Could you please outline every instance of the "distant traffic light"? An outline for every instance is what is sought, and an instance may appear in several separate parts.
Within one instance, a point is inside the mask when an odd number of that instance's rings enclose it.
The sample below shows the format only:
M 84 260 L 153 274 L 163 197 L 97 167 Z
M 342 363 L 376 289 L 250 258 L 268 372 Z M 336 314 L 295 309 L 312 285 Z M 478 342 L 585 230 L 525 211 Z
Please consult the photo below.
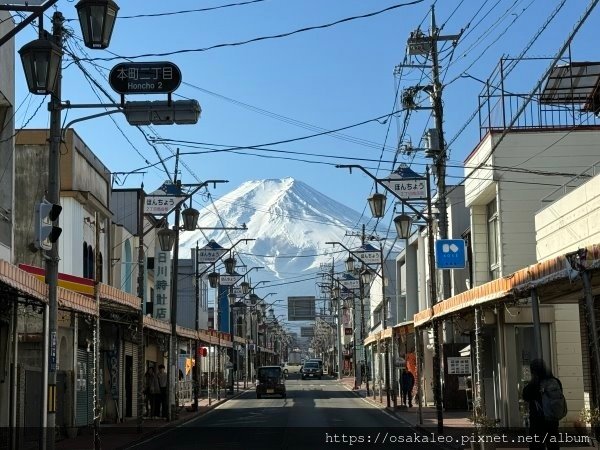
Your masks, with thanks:
M 53 222 L 57 220 L 62 210 L 60 205 L 51 203 L 44 198 L 36 207 L 35 230 L 35 247 L 44 250 L 49 250 L 52 248 L 52 244 L 57 241 L 62 232 L 61 228 L 53 225 Z

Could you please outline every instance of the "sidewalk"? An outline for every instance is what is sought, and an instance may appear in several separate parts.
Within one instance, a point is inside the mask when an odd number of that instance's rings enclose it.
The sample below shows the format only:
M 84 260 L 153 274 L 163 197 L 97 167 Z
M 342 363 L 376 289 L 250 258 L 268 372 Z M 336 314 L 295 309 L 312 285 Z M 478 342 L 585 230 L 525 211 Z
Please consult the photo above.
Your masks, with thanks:
M 124 448 L 137 442 L 148 438 L 165 430 L 169 427 L 175 427 L 204 414 L 230 399 L 236 398 L 244 393 L 243 382 L 239 382 L 239 394 L 236 389 L 235 394 L 226 396 L 221 395 L 220 400 L 212 397 L 210 406 L 207 398 L 198 399 L 198 411 L 191 411 L 191 403 L 186 403 L 180 410 L 178 418 L 170 422 L 162 419 L 148 419 L 144 418 L 141 430 L 139 433 L 137 418 L 130 419 L 121 423 L 100 425 L 100 441 L 102 450 L 115 450 Z M 87 427 L 79 430 L 78 437 L 71 439 L 64 439 L 56 442 L 56 450 L 86 450 L 94 448 L 94 438 L 93 427 Z M 223 394 L 227 391 L 222 389 Z
M 437 433 L 437 411 L 435 407 L 422 407 L 422 424 L 419 424 L 418 405 L 414 404 L 411 408 L 398 404 L 397 408 L 385 406 L 388 402 L 384 391 L 380 401 L 379 391 L 376 390 L 377 394 L 374 398 L 372 388 L 368 397 L 366 395 L 366 386 L 363 382 L 359 389 L 354 389 L 354 377 L 345 377 L 341 381 L 347 388 L 351 390 L 374 406 L 381 408 L 394 415 L 401 420 L 408 426 L 424 433 Z M 455 436 L 460 442 L 460 437 L 465 434 L 465 431 L 474 429 L 473 423 L 468 419 L 472 416 L 470 411 L 444 411 L 443 415 L 444 433 L 445 436 Z M 458 446 L 454 448 L 462 448 Z

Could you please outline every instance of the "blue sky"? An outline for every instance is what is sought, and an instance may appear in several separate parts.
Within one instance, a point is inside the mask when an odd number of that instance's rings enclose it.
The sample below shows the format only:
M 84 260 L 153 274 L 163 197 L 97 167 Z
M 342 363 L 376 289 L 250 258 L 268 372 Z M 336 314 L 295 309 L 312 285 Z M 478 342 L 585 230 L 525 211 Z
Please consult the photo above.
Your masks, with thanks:
M 198 125 L 145 128 L 148 136 L 224 146 L 249 146 L 297 138 L 362 122 L 391 113 L 401 106 L 394 101 L 399 83 L 401 90 L 422 80 L 422 70 L 405 70 L 401 78 L 394 76 L 394 67 L 404 59 L 407 37 L 420 25 L 425 34 L 429 32 L 431 0 L 377 15 L 287 37 L 206 51 L 137 59 L 141 61 L 172 61 L 180 67 L 184 80 L 175 97 L 199 99 L 203 112 Z M 167 2 L 140 0 L 121 0 L 119 15 L 109 51 L 88 51 L 92 59 L 194 49 L 283 33 L 378 11 L 403 2 L 399 0 L 267 0 L 215 10 L 149 18 L 124 18 L 130 16 L 213 7 L 242 0 L 182 0 Z M 329 196 L 361 212 L 373 185 L 364 175 L 326 165 L 272 158 L 278 156 L 333 163 L 352 163 L 341 157 L 393 160 L 404 116 L 400 115 L 385 123 L 373 122 L 343 131 L 344 138 L 324 136 L 268 147 L 272 149 L 335 156 L 330 158 L 244 151 L 269 158 L 230 153 L 210 153 L 182 156 L 181 179 L 188 184 L 207 179 L 227 179 L 231 182 L 212 191 L 216 198 L 249 179 L 296 177 Z M 441 0 L 436 3 L 436 17 L 443 34 L 454 34 L 466 29 L 454 52 L 447 44 L 441 48 L 442 72 L 446 83 L 444 95 L 446 141 L 452 139 L 475 108 L 482 85 L 472 78 L 459 78 L 463 73 L 485 80 L 503 55 L 517 56 L 559 4 L 558 0 Z M 111 171 L 129 172 L 158 161 L 157 153 L 138 130 L 130 126 L 121 114 L 76 124 L 76 131 Z M 526 54 L 530 56 L 552 56 L 563 43 L 588 2 L 570 0 Z M 20 64 L 17 60 L 17 106 L 24 102 L 16 117 L 17 128 L 29 120 L 27 127 L 48 127 L 48 114 L 45 105 L 31 118 L 42 97 L 27 97 Z M 459 167 L 479 140 L 477 118 L 451 145 L 448 184 L 455 183 L 462 172 Z M 64 71 L 63 98 L 77 104 L 99 102 L 81 71 L 71 63 Z M 597 60 L 597 26 L 600 12 L 594 11 L 572 45 L 573 60 Z M 528 93 L 550 61 L 520 62 L 513 72 L 511 89 Z M 142 181 L 149 192 L 155 189 L 167 178 L 158 165 L 142 175 L 121 176 L 122 187 L 138 187 Z M 84 67 L 116 99 L 106 80 L 109 69 L 124 59 L 84 62 Z M 406 133 L 417 147 L 431 114 L 425 110 L 413 113 Z M 74 1 L 60 0 L 57 7 L 69 19 L 76 19 Z M 29 28 L 18 35 L 16 49 L 35 37 L 35 30 Z M 155 146 L 162 158 L 171 157 L 178 144 Z M 67 120 L 97 111 L 70 110 Z M 425 160 L 419 156 L 412 161 L 415 171 L 422 171 Z M 382 162 L 380 176 L 388 175 L 391 165 Z M 79 37 L 79 24 L 74 20 L 67 23 Z M 131 96 L 129 100 L 161 99 L 165 97 Z M 181 152 L 204 151 L 179 145 Z M 378 162 L 362 162 L 375 171 Z M 165 162 L 173 171 L 174 159 Z

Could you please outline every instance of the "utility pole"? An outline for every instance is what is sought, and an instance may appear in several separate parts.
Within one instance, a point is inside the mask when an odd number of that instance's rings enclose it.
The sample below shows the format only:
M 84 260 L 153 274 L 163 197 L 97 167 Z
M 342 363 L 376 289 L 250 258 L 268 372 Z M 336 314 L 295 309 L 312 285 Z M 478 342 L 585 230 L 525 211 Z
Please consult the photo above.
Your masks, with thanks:
M 383 343 L 384 349 L 384 375 L 386 395 L 386 406 L 390 408 L 392 399 L 395 407 L 396 405 L 396 396 L 390 392 L 391 385 L 390 380 L 391 371 L 394 368 L 390 368 L 390 346 L 386 338 Z M 384 261 L 383 250 L 383 243 L 382 243 L 379 250 L 380 255 L 381 275 L 382 316 L 382 328 L 385 332 L 387 328 L 387 319 L 388 309 L 385 287 Z M 361 238 L 361 246 L 364 246 L 367 240 L 365 224 L 362 224 L 361 234 L 351 233 L 346 233 L 346 236 L 353 236 Z M 361 318 L 364 323 L 364 310 L 363 300 L 364 292 L 361 292 Z M 379 240 L 379 238 L 373 236 L 369 236 L 368 240 Z M 361 327 L 361 332 L 364 333 L 364 324 Z M 362 337 L 364 347 L 364 334 Z M 393 337 L 391 340 L 393 346 Z M 368 383 L 367 385 L 367 392 L 368 390 Z
M 51 450 L 55 448 L 55 431 L 57 396 L 56 390 L 57 384 L 57 369 L 56 365 L 58 317 L 58 276 L 59 252 L 58 241 L 53 243 L 46 262 L 46 282 L 48 286 L 48 300 L 49 306 L 47 310 L 47 327 L 45 335 L 49 337 L 49 346 L 45 344 L 45 349 L 51 348 L 49 354 L 45 351 L 44 366 L 44 376 L 47 380 L 43 387 L 42 402 L 43 407 L 41 424 L 42 436 L 41 447 Z M 62 76 L 59 63 L 59 73 L 57 77 L 55 89 L 51 97 L 50 106 L 49 169 L 47 199 L 50 203 L 60 205 L 60 149 L 62 132 L 61 127 L 61 86 Z M 63 29 L 64 16 L 58 11 L 53 14 L 53 40 L 62 49 Z M 58 218 L 53 225 L 58 226 Z
M 138 381 L 138 400 L 137 398 L 138 410 L 137 429 L 138 433 L 142 433 L 143 423 L 143 413 L 145 405 L 144 391 L 145 371 L 144 325 L 144 317 L 146 313 L 144 279 L 145 281 L 145 264 L 144 241 L 144 185 L 142 184 L 139 192 L 138 207 L 138 224 L 137 228 L 138 238 L 138 264 L 137 293 L 140 300 L 140 311 L 138 319 Z M 152 399 L 150 406 L 149 416 L 151 416 L 154 407 Z
M 438 47 L 438 41 L 452 41 L 456 43 L 462 34 L 441 36 L 437 27 L 435 17 L 435 9 L 432 4 L 431 11 L 431 29 L 428 37 L 418 30 L 412 33 L 407 42 L 408 51 L 409 55 L 431 55 L 431 73 L 432 85 L 411 87 L 404 92 L 403 99 L 404 106 L 410 109 L 427 109 L 417 107 L 413 96 L 420 91 L 425 91 L 430 97 L 432 111 L 436 127 L 426 132 L 426 156 L 432 158 L 437 183 L 438 234 L 440 239 L 448 239 L 448 223 L 446 191 L 446 164 L 447 156 L 443 126 L 443 105 L 442 98 L 443 88 L 440 78 Z M 441 361 L 443 357 L 439 335 L 441 323 L 437 321 L 433 321 L 434 352 L 433 356 L 434 376 L 434 391 L 438 420 L 438 432 L 443 432 L 442 386 Z M 450 279 L 448 271 L 441 271 L 440 278 L 442 300 L 450 297 Z M 432 306 L 438 302 L 438 292 L 433 292 L 431 301 Z M 435 277 L 435 268 L 431 267 L 431 277 Z M 447 330 L 452 334 L 451 324 L 448 324 Z M 430 234 L 434 227 L 430 227 Z

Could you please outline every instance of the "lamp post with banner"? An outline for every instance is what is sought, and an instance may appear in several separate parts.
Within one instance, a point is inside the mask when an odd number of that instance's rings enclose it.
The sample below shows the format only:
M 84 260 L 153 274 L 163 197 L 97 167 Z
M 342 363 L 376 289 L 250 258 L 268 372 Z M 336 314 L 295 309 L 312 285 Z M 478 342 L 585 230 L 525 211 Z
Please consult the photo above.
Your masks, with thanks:
M 360 165 L 337 165 L 338 168 L 358 169 L 369 177 L 379 186 L 383 188 L 427 224 L 428 244 L 428 265 L 430 278 L 429 289 L 429 295 L 432 306 L 437 303 L 436 263 L 435 254 L 432 206 L 429 166 L 426 168 L 426 177 L 407 175 L 407 167 L 401 167 L 396 174 L 384 179 L 378 178 Z M 433 321 L 433 386 L 438 428 L 438 433 L 443 434 L 443 417 L 441 371 L 441 360 L 439 336 L 439 323 Z M 412 217 L 403 213 L 393 219 L 399 238 L 406 239 L 410 238 L 412 223 Z M 378 218 L 383 217 L 385 212 L 386 196 L 376 192 L 373 196 L 369 197 L 368 201 L 373 217 Z M 426 214 L 413 206 L 410 201 L 426 200 Z M 421 396 L 419 396 L 419 408 L 421 408 Z

